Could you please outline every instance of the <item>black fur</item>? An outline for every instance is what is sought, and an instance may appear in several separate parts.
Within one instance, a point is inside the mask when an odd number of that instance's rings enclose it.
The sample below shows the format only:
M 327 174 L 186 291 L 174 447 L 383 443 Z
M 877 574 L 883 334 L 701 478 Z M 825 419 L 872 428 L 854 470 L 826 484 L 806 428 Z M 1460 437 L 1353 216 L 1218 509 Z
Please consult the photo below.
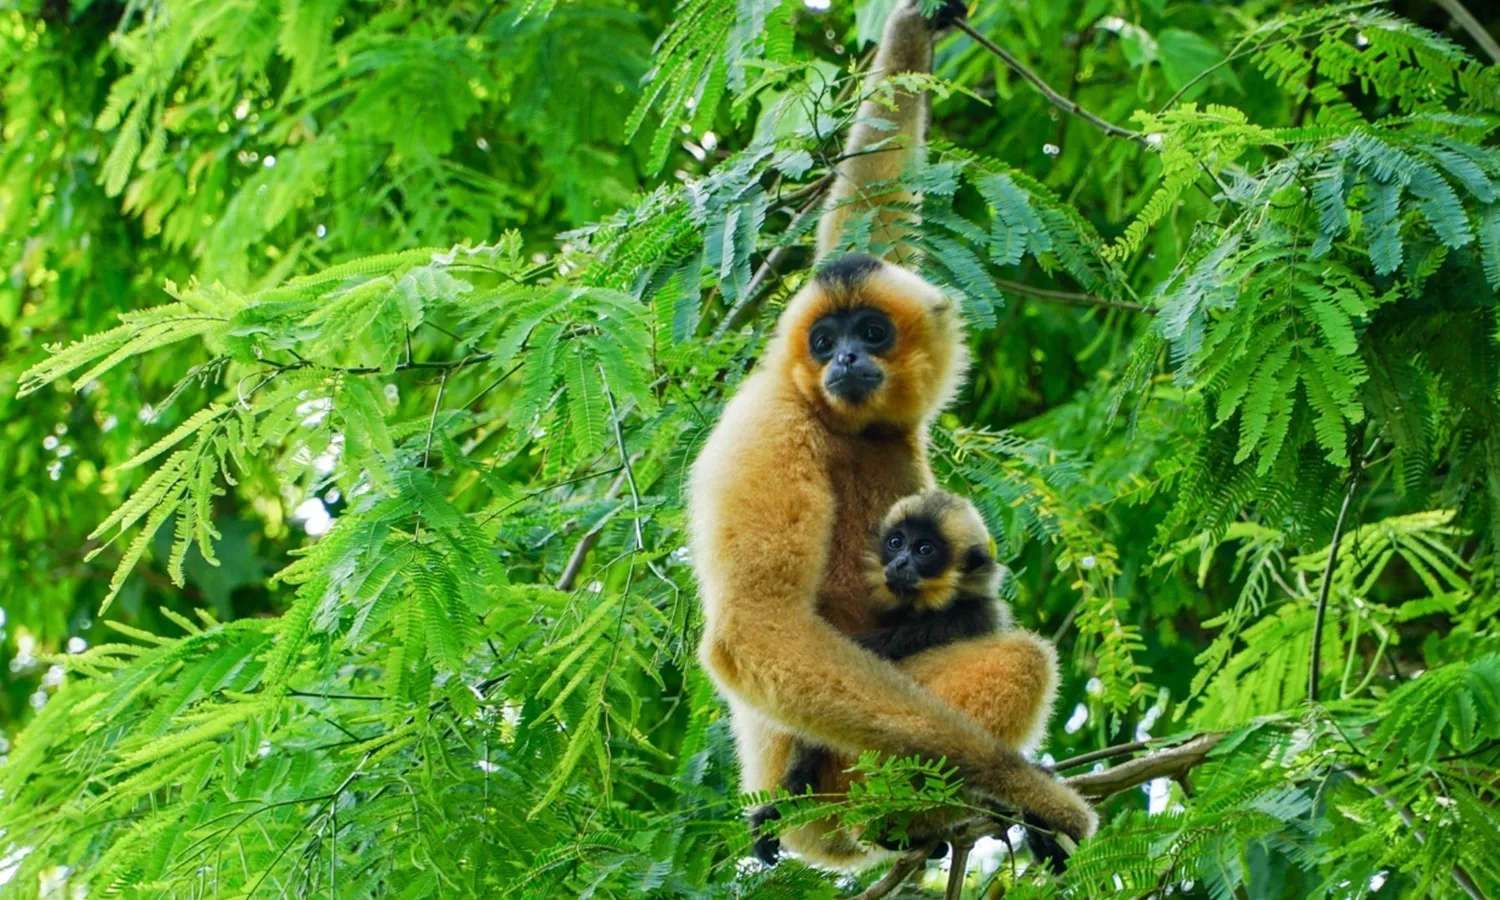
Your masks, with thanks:
M 826 287 L 846 289 L 858 286 L 872 273 L 884 265 L 876 258 L 867 254 L 852 253 L 834 259 L 819 267 L 815 276 L 818 282 Z
M 775 866 L 779 860 L 780 850 L 780 841 L 776 834 L 765 827 L 768 822 L 779 820 L 781 817 L 780 813 L 772 803 L 757 808 L 752 812 L 749 822 L 752 833 L 755 837 L 753 848 L 754 855 L 766 866 Z
M 959 0 L 944 0 L 936 10 L 926 18 L 934 29 L 943 29 L 958 20 L 967 17 L 967 4 Z
M 937 610 L 918 610 L 899 608 L 881 613 L 878 628 L 854 638 L 857 642 L 883 659 L 900 660 L 928 649 L 995 632 L 999 624 L 993 599 L 976 594 L 961 593 L 948 607 Z
M 1065 872 L 1068 855 L 1057 839 L 1055 834 L 1042 820 L 1027 812 L 1023 817 L 1027 845 L 1034 856 L 1056 875 Z
M 967 573 L 975 572 L 993 562 L 986 547 L 976 545 L 970 547 L 965 553 L 963 559 L 963 571 Z

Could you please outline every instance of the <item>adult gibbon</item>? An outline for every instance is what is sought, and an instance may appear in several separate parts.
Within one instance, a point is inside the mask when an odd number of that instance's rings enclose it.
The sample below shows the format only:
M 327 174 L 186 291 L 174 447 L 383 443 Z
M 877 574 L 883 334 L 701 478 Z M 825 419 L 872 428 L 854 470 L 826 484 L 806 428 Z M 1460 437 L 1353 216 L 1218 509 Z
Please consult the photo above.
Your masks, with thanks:
M 980 799 L 1024 811 L 1039 825 L 1078 840 L 1093 832 L 1097 818 L 1077 793 L 1025 761 L 1018 751 L 1038 740 L 1056 689 L 1056 663 L 1052 645 L 1023 631 L 951 643 L 894 664 L 861 649 L 849 636 L 875 627 L 879 609 L 862 573 L 864 541 L 896 499 L 932 487 L 926 428 L 955 392 L 968 362 L 956 305 L 913 272 L 870 257 L 852 256 L 825 263 L 788 304 L 760 365 L 739 387 L 693 465 L 689 491 L 690 542 L 706 620 L 699 656 L 729 704 L 745 791 L 771 790 L 787 769 L 794 735 L 850 755 L 866 750 L 949 760 Z M 865 201 L 863 188 L 900 168 L 920 148 L 925 116 L 922 98 L 904 97 L 890 116 L 881 105 L 866 101 L 859 118 L 892 117 L 897 131 L 854 129 L 819 232 L 819 254 L 836 245 L 844 215 Z M 930 68 L 931 30 L 912 3 L 902 3 L 888 19 L 871 77 Z M 783 833 L 784 845 L 812 861 L 839 866 L 866 865 L 880 853 L 826 821 Z M 839 773 L 826 773 L 825 789 L 840 790 Z M 865 152 L 871 143 L 888 140 L 877 153 Z M 881 218 L 894 233 L 900 221 Z

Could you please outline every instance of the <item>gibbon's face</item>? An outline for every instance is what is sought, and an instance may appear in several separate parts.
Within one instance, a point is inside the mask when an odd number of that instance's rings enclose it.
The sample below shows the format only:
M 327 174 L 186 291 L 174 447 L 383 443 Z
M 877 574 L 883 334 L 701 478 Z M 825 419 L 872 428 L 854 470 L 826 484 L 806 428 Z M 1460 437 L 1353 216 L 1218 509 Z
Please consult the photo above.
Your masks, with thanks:
M 835 401 L 857 406 L 871 397 L 882 385 L 886 377 L 880 358 L 896 344 L 896 329 L 889 316 L 879 309 L 870 306 L 830 312 L 817 320 L 810 330 L 808 351 L 814 361 L 822 367 L 822 389 Z
M 965 367 L 966 351 L 954 305 L 933 287 L 911 272 L 856 253 L 823 265 L 783 312 L 773 353 L 777 365 L 808 402 L 823 414 L 826 422 L 837 431 L 860 432 L 872 426 L 915 427 L 946 403 Z
M 885 583 L 893 595 L 905 601 L 914 601 L 919 594 L 922 584 L 939 578 L 952 563 L 952 548 L 934 522 L 925 517 L 912 517 L 903 520 L 886 530 L 882 537 L 880 551 Z
M 999 570 L 990 551 L 990 536 L 979 513 L 969 501 L 941 490 L 931 490 L 897 500 L 886 514 L 876 536 L 875 548 L 866 556 L 866 578 L 875 593 L 893 608 L 910 607 L 925 610 L 941 610 L 952 604 L 961 591 L 991 595 L 998 589 Z

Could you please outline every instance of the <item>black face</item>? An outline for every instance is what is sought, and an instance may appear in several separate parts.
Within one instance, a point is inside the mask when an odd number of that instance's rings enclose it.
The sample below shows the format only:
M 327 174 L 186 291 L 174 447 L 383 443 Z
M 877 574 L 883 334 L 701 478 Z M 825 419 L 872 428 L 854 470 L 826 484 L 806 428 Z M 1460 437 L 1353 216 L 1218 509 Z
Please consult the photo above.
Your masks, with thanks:
M 809 333 L 809 352 L 813 359 L 824 367 L 823 381 L 826 388 L 833 396 L 850 403 L 859 403 L 868 398 L 883 382 L 884 374 L 874 358 L 890 350 L 895 344 L 896 330 L 890 318 L 878 309 L 865 307 L 834 312 L 817 319 Z
M 882 535 L 881 555 L 887 587 L 897 596 L 909 597 L 915 594 L 922 581 L 938 577 L 950 565 L 953 550 L 932 521 L 916 517 L 903 520 Z

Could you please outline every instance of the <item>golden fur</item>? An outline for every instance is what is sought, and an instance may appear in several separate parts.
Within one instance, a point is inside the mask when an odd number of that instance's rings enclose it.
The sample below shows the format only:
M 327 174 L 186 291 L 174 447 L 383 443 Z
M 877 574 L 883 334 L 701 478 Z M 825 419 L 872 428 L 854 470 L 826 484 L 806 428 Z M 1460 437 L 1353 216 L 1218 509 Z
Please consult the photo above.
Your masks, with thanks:
M 906 265 L 912 263 L 915 253 L 900 240 L 915 218 L 907 207 L 916 197 L 900 190 L 871 194 L 867 187 L 893 181 L 923 152 L 927 122 L 927 94 L 882 90 L 881 83 L 891 74 L 930 72 L 932 60 L 931 34 L 915 3 L 898 3 L 888 18 L 870 74 L 863 87 L 863 99 L 849 135 L 843 160 L 836 166 L 837 177 L 817 233 L 817 255 L 824 258 L 839 247 L 847 221 L 852 214 L 875 211 L 870 235 L 872 244 L 888 248 L 887 258 Z M 878 143 L 881 149 L 871 152 L 866 149 Z
M 728 702 L 745 791 L 772 790 L 786 771 L 792 735 L 849 754 L 871 749 L 890 754 L 947 757 L 981 796 L 1028 810 L 1076 838 L 1092 833 L 1096 819 L 1077 794 L 1025 762 L 1016 749 L 1038 741 L 1056 686 L 1056 666 L 1051 646 L 1037 636 L 1018 631 L 932 649 L 895 665 L 864 650 L 845 635 L 870 629 L 879 606 L 864 582 L 863 559 L 869 535 L 895 500 L 933 486 L 927 459 L 927 425 L 955 392 L 968 362 L 954 303 L 909 271 L 885 264 L 853 283 L 810 281 L 788 305 L 760 367 L 741 384 L 693 465 L 689 489 L 690 541 L 706 621 L 699 656 Z M 829 397 L 807 349 L 807 330 L 823 313 L 850 304 L 873 305 L 888 314 L 897 329 L 896 345 L 883 356 L 885 384 L 857 408 Z M 867 163 L 846 163 L 819 232 L 819 253 L 834 246 L 851 198 L 891 163 L 861 150 L 891 134 L 856 126 L 844 155 Z M 930 64 L 930 33 L 912 7 L 903 3 L 889 19 L 875 64 L 876 73 L 924 69 Z M 865 865 L 879 856 L 850 835 L 821 823 L 782 834 L 783 844 L 814 862 L 842 866 Z M 921 98 L 898 99 L 897 141 L 921 147 Z M 829 784 L 841 785 L 842 772 L 828 772 Z

